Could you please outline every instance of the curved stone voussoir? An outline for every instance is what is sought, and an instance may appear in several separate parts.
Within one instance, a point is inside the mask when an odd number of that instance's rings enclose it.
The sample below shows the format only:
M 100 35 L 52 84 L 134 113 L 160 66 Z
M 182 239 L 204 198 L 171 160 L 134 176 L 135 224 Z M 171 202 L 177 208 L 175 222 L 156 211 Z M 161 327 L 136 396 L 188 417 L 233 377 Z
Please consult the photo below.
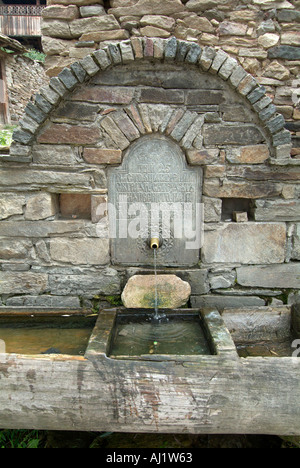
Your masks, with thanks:
M 284 129 L 284 119 L 277 111 L 276 107 L 266 93 L 266 89 L 257 82 L 255 78 L 244 70 L 237 60 L 222 50 L 207 46 L 203 48 L 196 43 L 180 40 L 173 36 L 167 39 L 134 37 L 122 41 L 108 43 L 104 47 L 63 69 L 57 76 L 51 79 L 48 87 L 44 88 L 35 96 L 35 100 L 27 105 L 24 116 L 20 123 L 20 127 L 14 132 L 13 139 L 16 143 L 23 145 L 30 145 L 54 109 L 76 89 L 78 85 L 82 85 L 95 75 L 112 67 L 141 60 L 157 60 L 168 63 L 184 63 L 198 67 L 202 71 L 216 75 L 229 84 L 235 91 L 249 102 L 265 128 L 271 135 L 274 147 L 291 143 L 291 134 Z M 169 135 L 178 142 L 186 149 L 192 148 L 193 133 L 201 129 L 203 122 L 187 111 L 181 113 L 162 104 L 158 104 L 156 108 L 141 102 L 139 106 L 133 105 L 124 109 L 123 113 L 105 117 L 101 122 L 102 128 L 110 135 L 114 130 L 118 135 L 121 149 L 127 148 L 131 141 L 146 133 L 160 132 Z

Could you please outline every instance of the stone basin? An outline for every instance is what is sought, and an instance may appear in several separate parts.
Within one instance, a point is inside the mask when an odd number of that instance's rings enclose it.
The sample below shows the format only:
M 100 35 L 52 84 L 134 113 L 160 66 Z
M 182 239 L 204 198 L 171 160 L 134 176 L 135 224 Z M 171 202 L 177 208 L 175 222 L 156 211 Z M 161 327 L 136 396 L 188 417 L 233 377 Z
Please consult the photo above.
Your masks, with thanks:
M 219 311 L 215 309 L 179 309 L 162 311 L 168 320 L 161 336 L 153 340 L 150 347 L 146 342 L 146 350 L 124 354 L 118 350 L 116 340 L 118 332 L 125 339 L 131 337 L 119 326 L 135 324 L 153 311 L 120 308 L 101 310 L 91 333 L 84 354 L 26 354 L 0 351 L 1 403 L 0 428 L 35 428 L 43 430 L 76 430 L 106 432 L 143 432 L 213 434 L 217 433 L 232 434 L 237 430 L 246 434 L 300 434 L 299 385 L 300 368 L 299 351 L 294 348 L 292 356 L 284 350 L 282 354 L 273 345 L 285 343 L 299 345 L 300 329 L 300 309 L 287 306 L 277 307 L 230 309 Z M 190 347 L 181 350 L 179 355 L 171 348 L 163 349 L 158 346 L 168 334 L 167 326 L 186 321 L 195 330 L 194 342 L 200 337 L 206 347 L 193 353 Z M 51 311 L 52 316 L 70 315 L 59 319 L 72 322 L 74 312 L 61 310 Z M 27 327 L 32 318 L 33 310 L 22 311 L 21 320 Z M 262 342 L 269 348 L 270 354 L 260 354 Z M 247 357 L 241 357 L 238 349 L 241 344 L 243 356 L 247 345 Z M 45 311 L 39 311 L 45 318 L 49 320 Z M 20 314 L 20 311 L 10 311 L 10 314 Z M 11 316 L 11 323 L 18 318 Z M 254 343 L 256 349 L 248 349 Z M 291 327 L 295 334 L 291 336 Z M 150 331 L 153 324 L 150 320 Z

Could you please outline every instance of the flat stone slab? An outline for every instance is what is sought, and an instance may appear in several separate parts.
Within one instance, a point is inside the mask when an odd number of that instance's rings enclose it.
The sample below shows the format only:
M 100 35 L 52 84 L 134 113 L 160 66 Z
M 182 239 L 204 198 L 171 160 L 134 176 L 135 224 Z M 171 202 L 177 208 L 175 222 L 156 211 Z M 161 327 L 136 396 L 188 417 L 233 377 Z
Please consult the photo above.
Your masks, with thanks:
M 237 281 L 241 286 L 254 287 L 256 286 L 268 288 L 299 288 L 300 280 L 300 263 L 290 263 L 292 264 L 287 264 L 268 266 L 267 265 L 243 267 L 237 269 Z
M 159 308 L 172 309 L 178 308 L 186 304 L 191 294 L 191 286 L 186 282 L 175 275 L 158 275 L 156 278 L 155 275 L 135 275 L 129 279 L 122 294 L 122 302 L 126 308 L 144 308 L 148 309 L 155 308 L 155 300 L 156 294 L 155 290 L 157 284 L 157 300 Z
M 258 223 L 251 222 L 247 223 L 225 223 L 219 226 L 216 231 L 205 232 L 202 253 L 202 261 L 207 264 L 216 263 L 230 263 L 253 264 L 262 264 L 283 263 L 285 256 L 286 234 L 286 226 L 282 223 Z

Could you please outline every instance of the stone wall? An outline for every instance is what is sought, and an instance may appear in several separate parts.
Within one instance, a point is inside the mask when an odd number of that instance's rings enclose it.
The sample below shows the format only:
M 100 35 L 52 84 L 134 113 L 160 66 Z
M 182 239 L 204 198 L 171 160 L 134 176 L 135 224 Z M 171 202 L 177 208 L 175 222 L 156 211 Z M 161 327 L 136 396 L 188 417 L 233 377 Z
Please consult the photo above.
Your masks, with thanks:
M 190 166 L 202 167 L 204 172 L 203 199 L 205 210 L 205 234 L 200 263 L 190 268 L 168 268 L 160 271 L 174 272 L 192 285 L 191 305 L 244 306 L 295 301 L 299 293 L 300 160 L 291 154 L 291 136 L 265 89 L 230 55 L 216 48 L 201 47 L 196 43 L 171 39 L 133 37 L 129 40 L 109 43 L 61 72 L 28 104 L 19 128 L 15 133 L 10 155 L 1 157 L 0 194 L 1 237 L 0 242 L 0 292 L 2 303 L 8 306 L 24 305 L 77 307 L 105 297 L 120 294 L 128 278 L 138 271 L 150 272 L 152 268 L 126 267 L 112 264 L 106 223 L 100 223 L 97 208 L 107 198 L 107 176 L 109 167 L 119 165 L 127 148 L 144 135 L 160 134 L 176 143 L 184 153 Z M 247 213 L 248 222 L 237 222 L 233 216 L 234 211 Z
M 6 80 L 7 86 L 10 120 L 12 124 L 17 124 L 23 113 L 28 102 L 31 98 L 39 89 L 48 84 L 49 79 L 45 73 L 45 69 L 42 63 L 21 55 L 11 55 L 7 54 L 5 62 Z
M 299 0 L 284 1 L 268 0 L 219 1 L 211 0 L 112 0 L 103 2 L 102 0 L 48 0 L 48 6 L 43 13 L 43 47 L 47 56 L 46 64 L 48 76 L 54 76 L 66 66 L 92 52 L 106 41 L 126 39 L 130 37 L 154 37 L 167 38 L 174 36 L 179 39 L 195 42 L 202 46 L 211 46 L 222 49 L 239 62 L 245 70 L 257 78 L 258 82 L 266 87 L 268 95 L 272 98 L 287 122 L 286 127 L 293 133 L 293 155 L 299 155 L 299 125 L 300 113 L 299 109 L 300 87 L 299 77 L 300 45 L 299 21 L 300 23 Z

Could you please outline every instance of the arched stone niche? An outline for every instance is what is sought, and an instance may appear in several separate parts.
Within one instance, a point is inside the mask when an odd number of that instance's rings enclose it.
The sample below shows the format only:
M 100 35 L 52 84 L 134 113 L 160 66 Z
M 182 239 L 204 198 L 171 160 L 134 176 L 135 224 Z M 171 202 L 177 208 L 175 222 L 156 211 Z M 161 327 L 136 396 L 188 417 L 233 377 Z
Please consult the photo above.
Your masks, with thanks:
M 25 273 L 28 289 L 12 284 L 14 274 L 0 272 L 7 284 L 0 289 L 0 294 L 41 294 L 46 292 L 54 296 L 79 296 L 92 297 L 96 294 L 118 294 L 122 275 L 112 260 L 106 225 L 99 234 L 97 207 L 107 201 L 107 179 L 109 168 L 121 165 L 126 152 L 141 139 L 157 137 L 168 140 L 182 152 L 189 167 L 203 170 L 203 195 L 206 236 L 201 254 L 202 268 L 194 274 L 201 279 L 194 282 L 193 294 L 210 293 L 208 277 L 214 267 L 229 268 L 232 287 L 244 265 L 282 265 L 286 259 L 296 260 L 297 253 L 288 254 L 286 222 L 299 221 L 299 203 L 290 183 L 298 179 L 296 163 L 290 156 L 290 133 L 284 129 L 284 121 L 261 85 L 225 52 L 208 47 L 202 49 L 196 44 L 170 39 L 133 38 L 129 40 L 110 44 L 62 71 L 28 103 L 24 117 L 15 133 L 10 155 L 2 159 L 1 191 L 6 192 L 6 199 L 14 198 L 17 207 L 10 212 L 19 218 L 5 218 L 4 235 L 26 239 L 28 253 L 32 247 L 35 255 L 25 257 L 31 271 Z M 81 219 L 77 216 L 67 222 L 62 219 L 57 200 L 63 195 L 91 195 L 91 219 Z M 227 200 L 240 200 L 251 204 L 253 219 L 248 223 L 233 223 L 223 218 L 222 207 Z M 48 209 L 35 215 L 32 206 L 46 204 Z M 255 297 L 254 305 L 265 305 L 264 299 Z M 284 206 L 295 204 L 291 213 Z M 290 268 L 298 268 L 294 261 Z M 242 285 L 248 288 L 248 280 Z
M 31 145 L 35 142 L 50 144 L 49 135 L 53 136 L 55 131 L 58 143 L 63 143 L 100 146 L 105 144 L 105 137 L 110 136 L 113 140 L 110 144 L 124 150 L 131 142 L 142 134 L 150 133 L 156 130 L 169 134 L 185 148 L 190 149 L 194 146 L 184 137 L 198 115 L 204 117 L 202 123 L 210 124 L 211 129 L 203 128 L 204 146 L 222 146 L 260 143 L 267 140 L 271 149 L 290 143 L 290 133 L 284 129 L 284 119 L 277 111 L 271 100 L 265 93 L 265 89 L 232 58 L 225 52 L 208 47 L 203 50 L 196 44 L 179 41 L 174 38 L 168 40 L 145 38 L 133 38 L 129 40 L 111 44 L 63 70 L 57 77 L 50 80 L 50 86 L 42 90 L 35 98 L 35 102 L 27 106 L 25 116 L 20 123 L 20 128 L 14 133 L 14 141 L 23 145 Z M 56 127 L 53 123 L 66 123 L 78 124 L 78 121 L 100 124 L 104 132 L 100 133 L 99 125 L 89 129 L 78 127 L 77 132 L 70 128 Z M 76 109 L 75 103 L 90 103 L 90 109 L 88 106 Z M 99 110 L 100 105 L 110 107 L 105 118 L 103 109 Z M 95 119 L 96 107 L 92 104 L 98 104 L 99 119 Z M 178 134 L 179 125 L 172 127 L 173 122 L 184 125 Z M 210 115 L 213 112 L 219 113 L 219 117 Z M 123 134 L 117 139 L 118 129 Z M 179 107 L 182 112 L 173 113 Z M 198 130 L 202 127 L 198 118 Z M 196 147 L 203 146 L 197 141 Z M 243 109 L 236 109 L 239 104 Z M 244 133 L 244 141 L 240 135 Z

